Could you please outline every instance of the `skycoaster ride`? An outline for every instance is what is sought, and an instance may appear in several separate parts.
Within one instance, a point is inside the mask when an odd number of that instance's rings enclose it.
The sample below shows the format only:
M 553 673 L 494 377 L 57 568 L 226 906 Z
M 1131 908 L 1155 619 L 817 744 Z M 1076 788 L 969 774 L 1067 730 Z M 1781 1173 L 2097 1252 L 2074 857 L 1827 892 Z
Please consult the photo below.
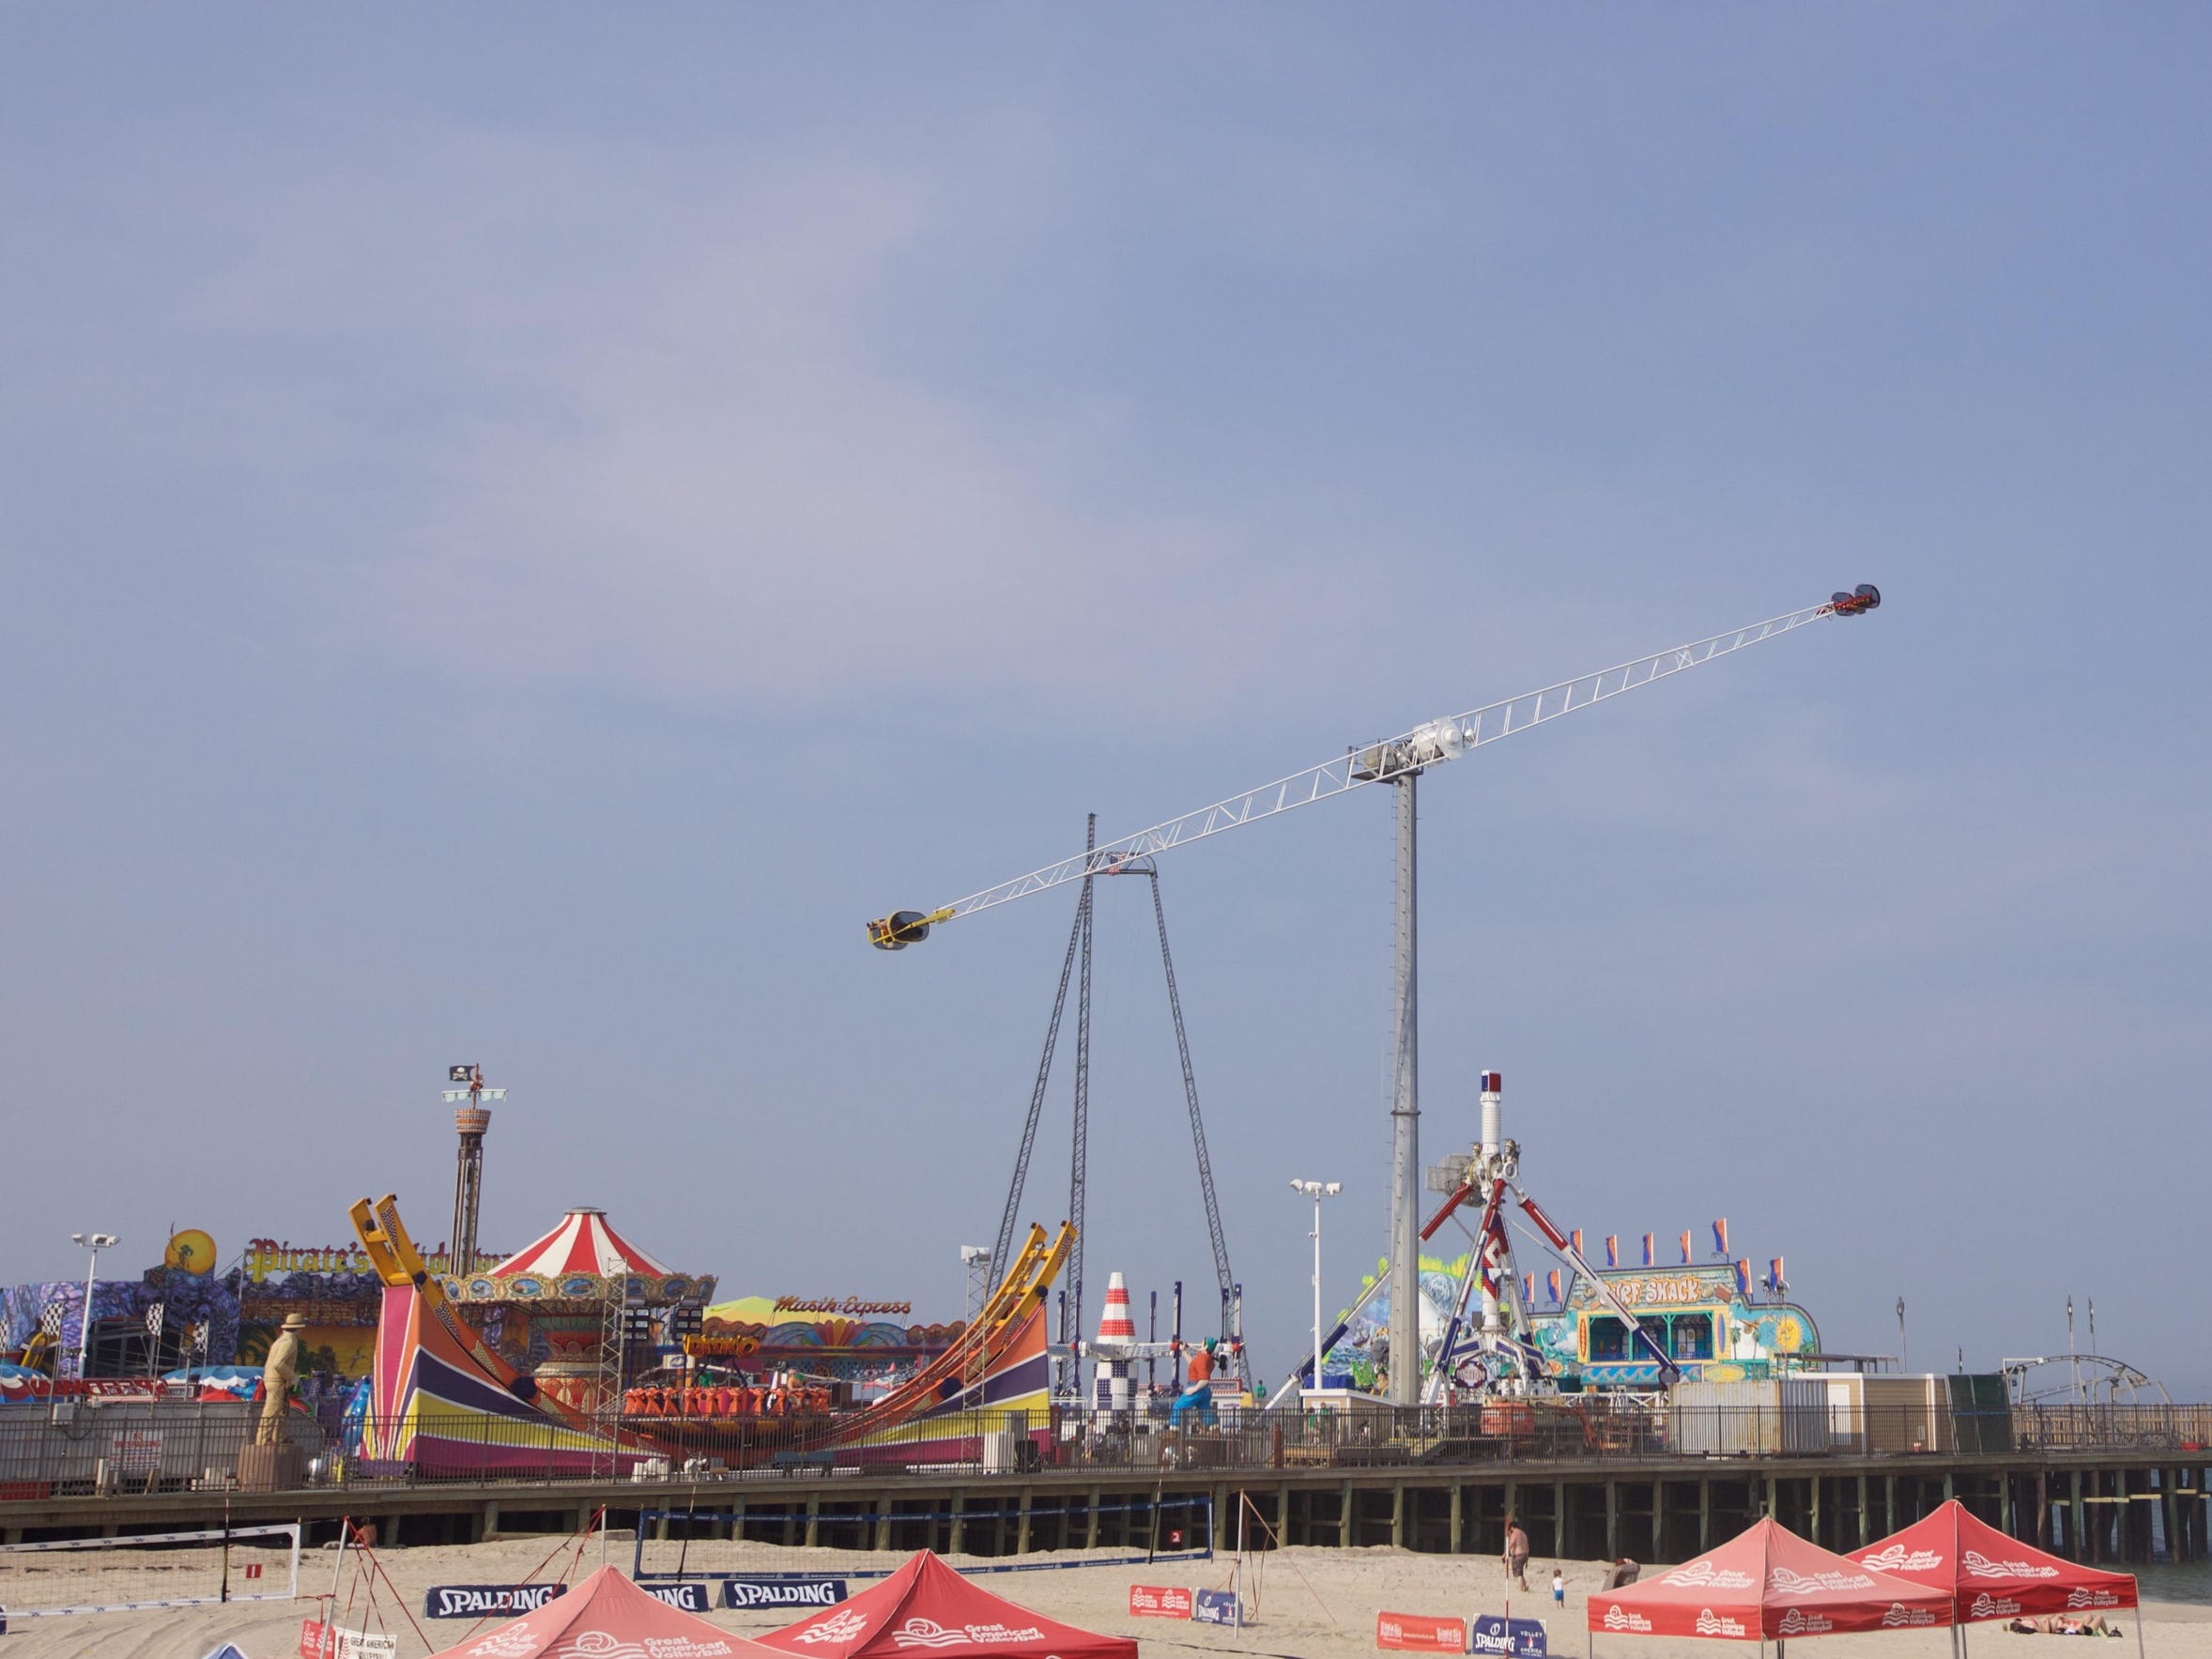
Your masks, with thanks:
M 1416 782 L 1425 769 L 1824 619 L 1863 617 L 1881 606 L 1881 593 L 1869 583 L 1826 601 L 1464 713 L 1429 721 L 1388 741 L 1355 746 L 1307 769 L 1080 853 L 929 910 L 899 910 L 867 923 L 868 942 L 890 952 L 925 941 L 943 924 L 1072 882 L 1085 883 L 1077 929 L 1081 934 L 1092 879 L 1131 860 L 1151 859 L 1180 847 L 1376 783 L 1396 788 L 1396 879 L 1391 1008 L 1394 1049 L 1392 1096 L 1393 1147 L 1389 1259 L 1390 1349 L 1400 1355 L 1421 1352 L 1419 1273 L 1420 1198 L 1418 1068 Z M 1390 1397 L 1400 1405 L 1419 1404 L 1423 1387 L 1419 1365 L 1391 1366 Z

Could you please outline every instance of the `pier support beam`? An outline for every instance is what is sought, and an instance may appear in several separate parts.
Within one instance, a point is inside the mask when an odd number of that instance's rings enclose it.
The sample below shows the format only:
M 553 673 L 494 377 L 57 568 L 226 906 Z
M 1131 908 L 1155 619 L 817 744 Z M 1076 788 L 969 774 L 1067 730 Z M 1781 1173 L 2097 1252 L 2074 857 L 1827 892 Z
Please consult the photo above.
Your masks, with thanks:
M 1698 1539 L 1697 1553 L 1702 1555 L 1712 1547 L 1712 1482 L 1710 1477 L 1703 1477 L 1698 1482 Z
M 1449 1504 L 1450 1553 L 1456 1555 L 1465 1552 L 1465 1485 L 1455 1478 L 1451 1487 Z
M 948 1552 L 957 1555 L 965 1552 L 965 1536 L 964 1494 L 956 1494 L 951 1498 L 948 1545 Z M 1093 1487 L 1090 1497 L 1091 1513 L 1090 1517 L 1091 1537 L 1095 1544 L 1098 1495 L 1097 1489 Z
M 1858 1528 L 1858 1545 L 1863 1548 L 1872 1544 L 1871 1518 L 1868 1504 L 1868 1483 L 1866 1475 L 1862 1471 L 1856 1476 L 1856 1491 Z
M 1616 1559 L 1623 1553 L 1621 1546 L 1621 1510 L 1619 1482 L 1608 1479 L 1605 1486 L 1605 1555 L 1607 1560 Z

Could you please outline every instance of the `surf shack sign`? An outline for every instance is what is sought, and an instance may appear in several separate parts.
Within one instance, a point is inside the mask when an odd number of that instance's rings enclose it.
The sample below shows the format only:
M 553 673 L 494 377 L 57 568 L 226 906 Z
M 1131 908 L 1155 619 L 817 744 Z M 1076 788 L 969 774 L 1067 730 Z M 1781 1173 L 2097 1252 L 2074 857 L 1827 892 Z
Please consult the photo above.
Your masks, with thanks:
M 1711 1267 L 1686 1267 L 1672 1271 L 1605 1271 L 1600 1274 L 1609 1289 L 1630 1307 L 1673 1307 L 1709 1303 L 1728 1304 L 1736 1291 L 1733 1268 L 1724 1265 Z M 1596 1306 L 1595 1289 L 1588 1281 L 1580 1281 L 1570 1295 L 1571 1307 Z

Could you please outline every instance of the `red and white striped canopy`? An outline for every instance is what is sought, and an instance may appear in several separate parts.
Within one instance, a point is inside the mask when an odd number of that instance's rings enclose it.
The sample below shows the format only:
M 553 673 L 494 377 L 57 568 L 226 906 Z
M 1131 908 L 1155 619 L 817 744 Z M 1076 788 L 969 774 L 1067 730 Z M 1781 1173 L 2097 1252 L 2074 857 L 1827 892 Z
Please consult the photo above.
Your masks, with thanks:
M 607 1221 L 604 1210 L 593 1207 L 572 1207 L 553 1229 L 490 1270 L 493 1279 L 509 1279 L 527 1274 L 550 1279 L 579 1273 L 607 1278 L 632 1274 L 665 1279 L 671 1275 L 668 1267 L 621 1237 Z

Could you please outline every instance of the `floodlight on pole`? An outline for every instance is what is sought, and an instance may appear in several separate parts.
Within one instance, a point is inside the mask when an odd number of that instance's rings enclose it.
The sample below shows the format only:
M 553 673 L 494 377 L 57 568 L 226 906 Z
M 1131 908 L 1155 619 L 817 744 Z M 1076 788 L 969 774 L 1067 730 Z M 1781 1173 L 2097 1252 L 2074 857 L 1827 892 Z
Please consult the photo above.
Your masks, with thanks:
M 1313 1201 L 1313 1223 L 1311 1235 L 1313 1246 L 1313 1344 L 1312 1368 L 1313 1389 L 1319 1390 L 1322 1377 L 1321 1213 L 1322 1199 L 1342 1193 L 1342 1183 L 1293 1179 L 1289 1182 L 1293 1190 Z
M 94 1232 L 72 1234 L 72 1241 L 81 1247 L 87 1248 L 90 1253 L 84 1300 L 81 1322 L 78 1359 L 78 1376 L 81 1380 L 88 1375 L 89 1336 L 99 1251 L 115 1246 L 119 1242 L 117 1236 L 109 1233 Z

